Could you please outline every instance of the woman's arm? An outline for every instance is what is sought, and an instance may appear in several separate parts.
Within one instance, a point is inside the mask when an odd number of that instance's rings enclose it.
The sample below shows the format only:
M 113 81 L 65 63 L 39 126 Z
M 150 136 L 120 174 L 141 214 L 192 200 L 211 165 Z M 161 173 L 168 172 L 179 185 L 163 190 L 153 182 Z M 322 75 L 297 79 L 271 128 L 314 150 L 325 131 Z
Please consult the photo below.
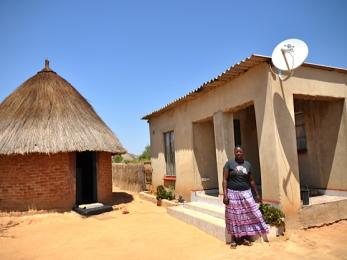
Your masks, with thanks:
M 229 204 L 229 200 L 227 196 L 227 184 L 229 172 L 229 170 L 224 168 L 223 171 L 223 180 L 222 184 L 223 188 L 223 202 L 226 206 L 227 205 Z
M 249 171 L 248 178 L 249 176 L 249 181 L 252 189 L 256 196 L 256 201 L 261 204 L 262 204 L 262 200 L 257 190 L 256 185 L 251 173 Z

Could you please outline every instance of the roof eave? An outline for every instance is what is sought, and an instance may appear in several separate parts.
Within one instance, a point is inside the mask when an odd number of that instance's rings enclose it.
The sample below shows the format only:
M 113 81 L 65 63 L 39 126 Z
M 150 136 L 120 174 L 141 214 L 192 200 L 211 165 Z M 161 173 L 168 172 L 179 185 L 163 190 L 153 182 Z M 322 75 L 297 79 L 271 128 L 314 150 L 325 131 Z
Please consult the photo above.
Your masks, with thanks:
M 216 87 L 222 85 L 227 81 L 233 80 L 242 74 L 246 72 L 251 68 L 264 62 L 270 63 L 272 57 L 258 54 L 252 54 L 252 55 L 236 64 L 235 64 L 222 73 L 216 77 L 204 83 L 194 90 L 183 96 L 169 103 L 163 107 L 150 113 L 146 115 L 141 118 L 143 120 L 149 120 L 154 117 L 159 115 L 175 107 L 180 104 L 196 98 L 202 93 L 211 88 Z M 305 63 L 301 66 L 307 67 L 326 70 L 330 71 L 334 71 L 342 73 L 347 73 L 347 69 L 310 63 Z

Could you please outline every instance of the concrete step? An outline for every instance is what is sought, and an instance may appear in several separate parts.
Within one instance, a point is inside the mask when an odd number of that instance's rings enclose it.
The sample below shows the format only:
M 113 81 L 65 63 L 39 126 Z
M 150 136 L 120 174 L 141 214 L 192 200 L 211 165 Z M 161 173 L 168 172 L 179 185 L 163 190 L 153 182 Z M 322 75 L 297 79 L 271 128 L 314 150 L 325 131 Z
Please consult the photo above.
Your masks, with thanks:
M 212 216 L 180 205 L 180 206 L 171 207 L 167 209 L 168 214 L 188 224 L 194 225 L 201 230 L 221 240 L 226 242 L 230 242 L 230 237 L 227 233 L 225 227 L 225 223 L 224 219 Z
M 193 191 L 191 194 L 191 201 L 194 202 L 200 202 L 212 205 L 219 206 L 224 206 L 222 199 L 222 196 L 212 196 L 200 191 Z
M 225 206 L 223 205 L 224 206 L 202 203 L 204 202 L 191 202 L 183 204 L 183 207 L 189 209 L 199 212 L 218 218 L 223 219 L 224 222 L 225 216 Z
M 183 205 L 175 206 L 167 208 L 167 213 L 172 216 L 188 224 L 195 226 L 206 233 L 215 237 L 227 243 L 230 243 L 231 238 L 226 230 L 224 216 L 224 208 L 223 210 L 219 207 L 212 205 L 203 205 L 204 203 L 195 202 L 191 202 Z M 255 236 L 251 238 L 254 242 L 264 242 L 273 241 L 279 239 L 286 239 L 283 236 L 284 231 L 283 227 L 278 228 L 271 225 L 269 234 L 261 236 Z

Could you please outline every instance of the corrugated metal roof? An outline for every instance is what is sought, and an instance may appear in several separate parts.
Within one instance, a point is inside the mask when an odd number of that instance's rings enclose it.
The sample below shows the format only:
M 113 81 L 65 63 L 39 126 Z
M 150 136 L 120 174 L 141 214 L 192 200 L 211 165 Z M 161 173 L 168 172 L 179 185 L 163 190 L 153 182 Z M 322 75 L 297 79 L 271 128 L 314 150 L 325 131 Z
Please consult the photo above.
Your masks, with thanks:
M 149 114 L 145 115 L 142 119 L 149 119 L 171 109 L 179 104 L 195 98 L 202 93 L 207 92 L 222 85 L 227 82 L 231 80 L 236 78 L 247 71 L 251 68 L 261 63 L 266 62 L 271 62 L 271 57 L 253 54 L 249 57 L 232 66 L 224 72 L 212 79 L 204 83 L 199 87 L 185 95 L 169 103 L 160 109 L 156 110 Z M 347 73 L 347 69 L 326 66 L 315 64 L 308 63 L 304 63 L 303 66 L 332 71 Z

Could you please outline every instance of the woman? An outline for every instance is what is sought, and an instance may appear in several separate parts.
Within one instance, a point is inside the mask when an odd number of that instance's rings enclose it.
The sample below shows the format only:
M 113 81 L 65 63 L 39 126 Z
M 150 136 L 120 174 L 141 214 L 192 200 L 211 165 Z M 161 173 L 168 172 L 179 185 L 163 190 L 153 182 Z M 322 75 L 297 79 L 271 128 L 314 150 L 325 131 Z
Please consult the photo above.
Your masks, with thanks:
M 223 172 L 223 202 L 226 206 L 225 211 L 225 218 L 227 231 L 231 234 L 232 237 L 230 247 L 235 249 L 237 245 L 236 239 L 241 239 L 243 245 L 251 246 L 252 244 L 248 237 L 249 236 L 260 235 L 268 232 L 268 227 L 264 221 L 261 213 L 253 197 L 251 190 L 251 187 L 256 196 L 256 200 L 260 203 L 262 203 L 251 173 L 251 165 L 248 161 L 244 160 L 244 156 L 243 149 L 239 146 L 234 148 L 235 160 L 230 160 L 225 164 Z

